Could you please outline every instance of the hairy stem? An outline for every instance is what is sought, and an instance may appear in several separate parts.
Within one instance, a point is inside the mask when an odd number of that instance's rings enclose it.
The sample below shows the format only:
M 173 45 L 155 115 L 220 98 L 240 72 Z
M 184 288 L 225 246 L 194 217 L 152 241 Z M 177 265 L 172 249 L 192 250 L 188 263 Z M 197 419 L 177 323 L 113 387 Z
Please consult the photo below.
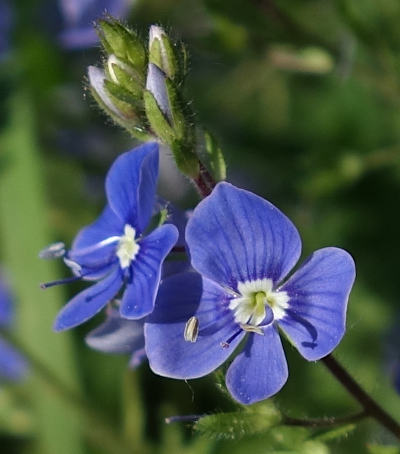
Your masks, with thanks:
M 394 435 L 400 440 L 400 424 L 391 417 L 355 380 L 347 371 L 331 354 L 321 359 L 321 360 L 333 375 L 362 406 L 366 415 L 373 418 L 389 430 Z
M 366 411 L 362 411 L 349 416 L 341 417 L 333 417 L 317 418 L 305 419 L 293 418 L 288 416 L 284 416 L 283 420 L 283 424 L 292 426 L 313 427 L 311 428 L 324 427 L 328 427 L 341 425 L 356 422 L 369 416 Z
M 201 197 L 204 198 L 211 194 L 212 190 L 213 190 L 217 183 L 201 161 L 199 161 L 199 173 L 197 177 L 193 179 L 193 181 Z

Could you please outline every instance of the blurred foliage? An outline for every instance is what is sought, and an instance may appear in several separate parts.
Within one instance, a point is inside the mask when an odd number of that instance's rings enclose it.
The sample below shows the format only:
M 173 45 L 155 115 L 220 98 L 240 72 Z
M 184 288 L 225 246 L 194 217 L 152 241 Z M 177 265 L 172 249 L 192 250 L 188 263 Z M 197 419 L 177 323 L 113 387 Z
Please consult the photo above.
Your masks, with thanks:
M 304 257 L 317 248 L 334 245 L 348 249 L 356 260 L 358 277 L 350 299 L 346 335 L 335 354 L 363 385 L 398 419 L 400 415 L 400 397 L 395 393 L 384 363 L 385 337 L 399 310 L 398 255 L 400 251 L 399 219 L 400 167 L 400 3 L 396 0 L 207 0 L 137 0 L 128 22 L 144 37 L 150 24 L 161 24 L 186 43 L 190 54 L 189 74 L 186 81 L 186 96 L 200 123 L 216 138 L 226 158 L 228 181 L 254 191 L 276 204 L 295 221 L 303 238 Z M 39 211 L 23 217 L 23 207 L 8 203 L 6 213 L 2 213 L 0 252 L 2 265 L 32 276 L 27 281 L 16 276 L 13 282 L 17 295 L 32 295 L 29 301 L 19 301 L 20 307 L 28 307 L 49 325 L 46 339 L 34 329 L 25 341 L 35 350 L 47 351 L 60 335 L 51 333 L 50 299 L 65 301 L 82 287 L 76 284 L 41 297 L 33 280 L 65 275 L 66 270 L 54 263 L 41 269 L 30 249 L 39 242 L 62 240 L 69 244 L 79 229 L 97 216 L 104 202 L 103 178 L 113 158 L 134 145 L 129 136 L 108 122 L 85 93 L 86 66 L 100 61 L 99 48 L 68 52 L 60 48 L 54 35 L 58 23 L 47 1 L 23 0 L 14 3 L 16 19 L 9 56 L 0 62 L 0 135 L 10 134 L 10 101 L 19 93 L 21 116 L 29 114 L 35 143 L 34 166 L 42 198 Z M 250 412 L 237 423 L 247 427 L 240 439 L 231 440 L 206 437 L 182 423 L 165 425 L 162 419 L 173 414 L 208 414 L 196 427 L 208 425 L 218 433 L 218 411 L 233 412 L 238 410 L 215 389 L 213 376 L 188 383 L 156 377 L 145 365 L 128 376 L 124 373 L 128 358 L 106 356 L 88 349 L 83 342 L 84 334 L 101 319 L 101 315 L 94 321 L 72 332 L 75 350 L 60 368 L 76 363 L 78 367 L 70 374 L 79 378 L 83 395 L 128 443 L 134 453 L 232 454 L 245 452 L 260 453 L 348 454 L 357 453 L 387 454 L 399 452 L 392 437 L 370 419 L 338 433 L 279 426 L 268 430 L 269 418 Z M 294 418 L 342 416 L 356 412 L 358 406 L 320 364 L 306 363 L 290 345 L 285 345 L 290 373 L 288 383 L 273 401 L 278 410 Z M 34 440 L 41 436 L 32 408 L 32 389 L 30 384 L 0 388 L 0 452 L 33 454 Z M 13 160 L 12 149 L 18 146 L 26 124 L 14 125 L 15 143 L 8 146 L 9 154 L 0 149 L 0 182 L 6 177 Z M 29 240 L 29 250 L 20 247 L 15 257 L 8 246 L 19 243 L 13 228 L 4 229 L 5 216 L 12 216 L 20 222 L 15 231 Z M 184 208 L 193 207 L 197 200 L 194 191 L 182 185 L 182 196 L 172 201 Z M 14 183 L 20 194 L 32 195 L 29 178 Z M 89 439 L 81 448 L 89 454 L 104 452 Z M 35 400 L 45 395 L 46 383 L 35 383 Z M 172 175 L 170 185 L 181 184 Z M 63 421 L 62 411 L 52 417 Z M 24 329 L 31 323 L 25 316 Z

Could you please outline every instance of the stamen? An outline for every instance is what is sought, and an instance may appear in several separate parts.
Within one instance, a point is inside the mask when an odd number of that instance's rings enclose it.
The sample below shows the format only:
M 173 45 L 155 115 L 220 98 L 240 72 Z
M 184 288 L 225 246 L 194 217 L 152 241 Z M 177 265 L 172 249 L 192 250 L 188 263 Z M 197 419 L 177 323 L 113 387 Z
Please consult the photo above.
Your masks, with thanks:
M 221 342 L 221 347 L 224 348 L 229 348 L 231 343 L 242 331 L 242 329 L 241 329 L 237 331 L 226 341 L 225 342 Z
M 64 262 L 71 270 L 75 275 L 79 275 L 81 274 L 81 270 L 82 268 L 80 264 L 74 261 L 69 259 L 66 257 L 64 257 Z
M 285 316 L 288 307 L 289 297 L 287 293 L 278 289 L 274 289 L 272 280 L 268 278 L 263 279 L 257 279 L 253 281 L 239 282 L 238 287 L 239 295 L 231 300 L 229 306 L 233 313 L 235 320 L 239 325 L 243 325 L 246 331 L 259 332 L 250 327 L 258 326 L 262 323 L 265 323 L 265 317 L 269 319 L 272 314 L 275 320 L 279 320 Z M 271 323 L 268 320 L 267 324 Z
M 242 329 L 243 330 L 249 332 L 258 333 L 256 334 L 264 335 L 264 333 L 260 326 L 256 326 L 247 324 L 241 324 L 239 325 Z
M 84 276 L 85 275 L 81 275 L 79 276 L 75 276 L 58 280 L 53 281 L 45 283 L 41 283 L 40 286 L 41 289 L 46 289 L 54 286 L 71 283 L 82 279 Z
M 63 242 L 57 242 L 52 244 L 51 244 L 39 252 L 39 258 L 44 259 L 54 259 L 59 258 L 64 256 L 66 252 L 65 245 Z
M 179 416 L 181 415 L 176 416 L 172 416 L 165 418 L 165 423 L 168 424 L 174 423 L 177 422 L 195 422 L 197 421 L 205 415 L 196 415 L 192 414 L 194 415 L 185 415 Z
M 198 317 L 193 316 L 191 317 L 190 317 L 185 326 L 184 333 L 184 337 L 185 341 L 193 343 L 197 341 L 197 339 L 199 331 L 199 322 L 197 318 Z
M 118 242 L 121 238 L 120 236 L 112 236 L 110 237 L 105 239 L 101 241 L 90 246 L 72 251 L 73 253 L 73 257 L 85 255 L 95 251 L 111 244 Z

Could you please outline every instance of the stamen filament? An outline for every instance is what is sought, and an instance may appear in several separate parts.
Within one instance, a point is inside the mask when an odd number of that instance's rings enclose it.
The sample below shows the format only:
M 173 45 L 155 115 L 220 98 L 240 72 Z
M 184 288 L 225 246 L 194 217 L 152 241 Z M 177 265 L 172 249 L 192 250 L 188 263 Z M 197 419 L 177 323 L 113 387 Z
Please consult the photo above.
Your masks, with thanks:
M 83 275 L 79 275 L 81 276 L 74 276 L 67 278 L 62 279 L 40 284 L 40 288 L 42 289 L 46 289 L 55 286 L 70 283 L 80 280 L 85 276 Z
M 225 342 L 221 342 L 221 347 L 224 348 L 229 348 L 231 343 L 242 331 L 242 329 L 241 329 L 237 331 L 226 341 Z
M 115 243 L 119 241 L 121 237 L 119 236 L 112 236 L 110 237 L 105 239 L 99 242 L 85 248 L 79 249 L 73 251 L 73 256 L 80 256 L 88 254 L 111 244 Z

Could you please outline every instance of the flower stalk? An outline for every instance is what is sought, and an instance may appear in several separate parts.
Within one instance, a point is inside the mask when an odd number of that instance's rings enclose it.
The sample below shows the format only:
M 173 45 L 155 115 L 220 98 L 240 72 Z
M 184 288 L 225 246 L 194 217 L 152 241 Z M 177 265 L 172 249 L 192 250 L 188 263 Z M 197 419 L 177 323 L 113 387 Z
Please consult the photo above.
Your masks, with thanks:
M 321 360 L 331 373 L 361 405 L 363 407 L 365 415 L 373 418 L 381 424 L 393 434 L 396 438 L 400 439 L 400 424 L 381 407 L 357 382 L 343 366 L 331 354 L 321 359 Z
M 90 66 L 88 70 L 89 88 L 93 97 L 104 112 L 117 124 L 129 132 L 132 136 L 141 141 L 155 140 L 169 147 L 179 170 L 192 181 L 201 197 L 209 196 L 217 181 L 225 180 L 225 165 L 221 150 L 205 131 L 200 132 L 194 121 L 194 115 L 183 95 L 183 84 L 187 71 L 187 56 L 184 46 L 174 43 L 160 26 L 151 26 L 149 32 L 149 41 L 147 47 L 135 33 L 112 18 L 99 21 L 97 28 L 105 56 L 102 68 Z M 205 160 L 201 153 L 202 146 L 206 151 Z M 205 144 L 199 144 L 198 139 Z

